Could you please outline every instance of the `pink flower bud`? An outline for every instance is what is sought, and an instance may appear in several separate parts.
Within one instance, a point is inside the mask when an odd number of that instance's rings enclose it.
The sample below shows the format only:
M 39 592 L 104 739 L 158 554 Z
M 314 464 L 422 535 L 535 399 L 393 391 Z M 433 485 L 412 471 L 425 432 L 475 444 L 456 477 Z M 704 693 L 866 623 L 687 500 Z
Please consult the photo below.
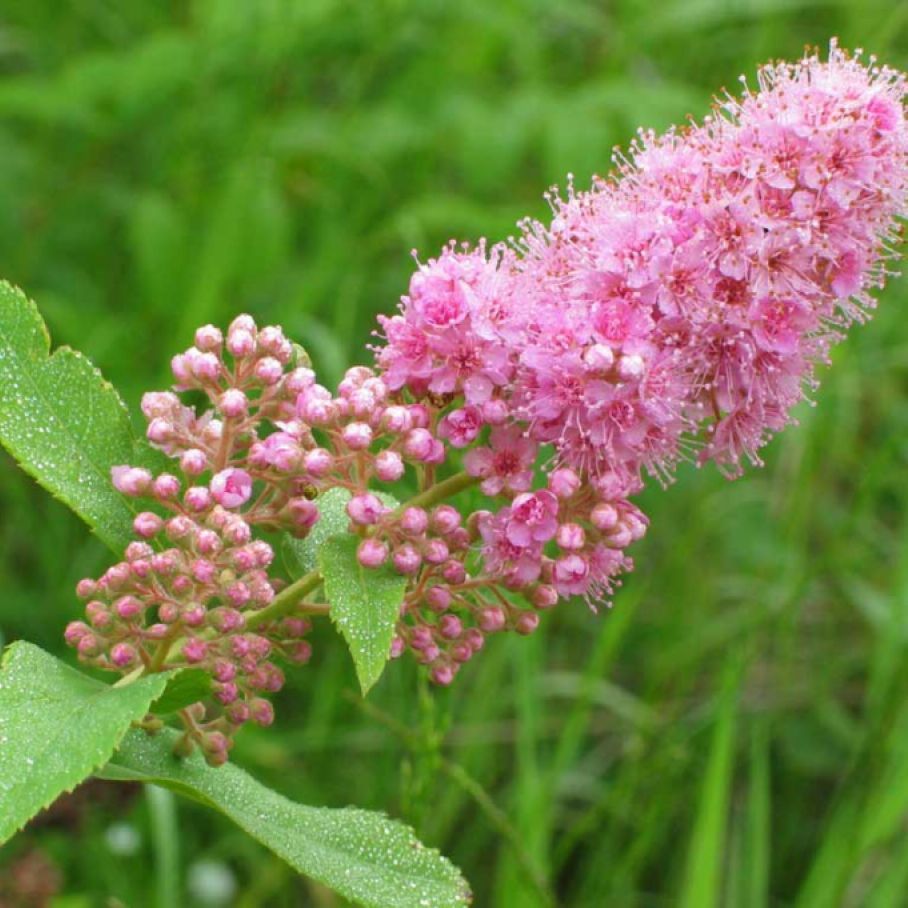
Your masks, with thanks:
M 278 326 L 265 326 L 258 332 L 258 344 L 261 351 L 267 354 L 279 357 L 283 359 L 287 359 L 292 351 L 291 346 L 284 335 L 283 330 Z
M 128 620 L 132 620 L 142 613 L 143 609 L 142 602 L 132 595 L 128 595 L 122 597 L 115 601 L 114 606 L 114 610 L 121 619 Z
M 334 458 L 330 451 L 323 448 L 316 448 L 307 451 L 303 458 L 303 468 L 310 475 L 317 478 L 327 475 L 334 468 Z
M 456 615 L 450 614 L 446 614 L 441 617 L 438 625 L 441 636 L 450 640 L 454 640 L 460 637 L 463 629 L 461 620 Z
M 357 557 L 360 564 L 364 567 L 371 568 L 375 568 L 385 563 L 388 557 L 389 551 L 387 545 L 379 540 L 372 538 L 367 538 L 360 543 L 357 552 Z
M 407 575 L 413 574 L 417 572 L 422 562 L 422 558 L 415 548 L 409 544 L 404 544 L 395 550 L 393 557 L 393 562 L 394 566 L 399 573 Z
M 536 608 L 545 610 L 553 607 L 558 603 L 559 599 L 557 591 L 553 586 L 542 584 L 534 589 L 531 595 L 531 599 L 532 603 Z
M 249 720 L 250 716 L 250 710 L 248 706 L 245 702 L 240 701 L 232 703 L 225 708 L 225 716 L 233 725 L 240 726 Z
M 167 552 L 153 554 L 151 558 L 151 566 L 153 571 L 160 575 L 165 576 L 173 573 L 176 568 L 176 554 L 172 551 L 165 551 Z
M 581 483 L 580 478 L 574 470 L 567 468 L 561 468 L 552 472 L 549 477 L 548 484 L 551 491 L 560 499 L 566 499 L 571 497 L 579 490 Z
M 222 683 L 226 683 L 232 681 L 236 677 L 237 669 L 235 664 L 225 659 L 219 658 L 214 663 L 212 670 L 212 675 L 215 680 Z
M 149 420 L 159 417 L 169 417 L 182 408 L 179 398 L 172 392 L 147 392 L 142 396 L 141 407 L 144 416 Z
M 148 543 L 133 541 L 126 547 L 125 554 L 126 560 L 132 564 L 136 561 L 148 559 L 154 555 L 154 549 Z
M 110 659 L 113 665 L 120 669 L 132 666 L 136 662 L 138 655 L 134 647 L 125 643 L 117 643 L 110 649 Z
M 630 545 L 633 540 L 633 536 L 630 529 L 626 525 L 619 523 L 616 527 L 609 531 L 604 540 L 606 545 L 610 548 L 617 549 L 623 549 Z
M 208 324 L 197 329 L 195 334 L 194 341 L 196 348 L 204 352 L 210 352 L 215 353 L 219 351 L 223 342 L 223 336 L 221 331 L 214 325 Z
M 100 582 L 105 585 L 109 591 L 114 591 L 124 586 L 131 579 L 131 572 L 128 563 L 121 562 L 112 566 L 106 571 Z
M 618 514 L 614 506 L 606 502 L 599 502 L 592 510 L 590 516 L 590 522 L 599 530 L 605 532 L 611 530 L 617 525 L 618 519 Z
M 524 611 L 518 617 L 515 624 L 515 629 L 519 634 L 528 635 L 537 629 L 540 620 L 538 614 L 534 612 Z
M 223 535 L 226 541 L 233 545 L 238 546 L 247 544 L 251 539 L 251 528 L 242 518 L 237 515 L 229 515 L 228 520 L 224 522 L 223 531 Z
M 353 522 L 359 525 L 367 526 L 375 524 L 388 510 L 376 495 L 369 493 L 354 496 L 347 504 L 346 511 Z
M 113 619 L 110 610 L 101 601 L 92 601 L 87 603 L 85 611 L 90 624 L 95 628 L 102 629 L 110 625 Z
M 152 481 L 152 474 L 146 469 L 122 465 L 111 467 L 111 476 L 114 487 L 120 492 L 131 497 L 145 495 Z
M 227 634 L 235 632 L 244 626 L 245 620 L 243 614 L 235 609 L 227 607 L 219 607 L 208 613 L 208 621 L 211 626 L 222 633 Z M 236 656 L 241 657 L 248 653 L 248 643 L 242 638 L 234 638 L 233 642 Z M 237 643 L 245 643 L 245 649 L 241 652 L 236 650 Z
M 184 354 L 177 354 L 171 358 L 171 371 L 178 387 L 184 388 L 192 386 L 193 378 L 187 358 Z
M 179 479 L 171 474 L 164 473 L 160 475 L 154 480 L 152 488 L 153 493 L 156 498 L 163 501 L 169 500 L 175 498 L 180 489 L 180 483 Z
M 431 458 L 434 452 L 434 440 L 432 435 L 427 429 L 421 428 L 415 428 L 407 434 L 403 447 L 404 455 L 410 459 L 420 462 L 425 462 Z
M 466 572 L 462 562 L 452 559 L 445 564 L 442 570 L 443 577 L 447 583 L 455 586 L 464 582 L 466 578 Z
M 215 578 L 217 571 L 216 565 L 210 561 L 200 558 L 193 561 L 191 565 L 191 574 L 196 581 L 203 584 L 210 584 Z
M 82 599 L 88 599 L 96 593 L 97 589 L 97 584 L 92 578 L 84 578 L 77 583 L 76 590 L 76 595 Z
M 423 553 L 426 561 L 431 564 L 442 564 L 449 558 L 449 551 L 448 547 L 444 541 L 440 539 L 430 539 L 424 546 Z
M 239 608 L 247 604 L 251 599 L 251 592 L 247 584 L 241 581 L 237 581 L 229 586 L 226 592 L 227 597 L 232 605 Z
M 153 640 L 160 640 L 167 636 L 169 629 L 167 625 L 162 623 L 156 623 L 147 627 L 143 635 L 148 639 Z
M 442 686 L 447 686 L 453 681 L 455 673 L 453 666 L 447 665 L 441 665 L 433 668 L 431 672 L 431 678 L 433 682 Z
M 394 636 L 392 640 L 390 652 L 390 658 L 394 659 L 398 658 L 402 655 L 405 648 L 405 642 L 400 636 Z
M 181 616 L 183 621 L 188 627 L 195 628 L 201 627 L 205 623 L 207 615 L 206 610 L 201 604 L 192 604 L 183 611 Z
M 429 588 L 426 592 L 425 596 L 426 602 L 431 609 L 436 612 L 443 612 L 450 606 L 452 599 L 452 594 L 446 586 L 436 585 Z
M 206 659 L 208 652 L 207 644 L 202 640 L 198 638 L 189 638 L 182 647 L 182 653 L 187 662 L 191 664 L 198 664 Z
M 320 513 L 316 503 L 306 498 L 292 498 L 288 504 L 288 508 L 295 526 L 307 530 L 316 524 L 320 517 Z
M 482 632 L 477 628 L 468 628 L 464 633 L 464 642 L 475 652 L 477 652 L 483 648 L 485 642 L 485 638 Z
M 225 706 L 233 703 L 239 698 L 239 689 L 235 683 L 231 682 L 226 683 L 215 686 L 214 695 L 217 700 Z
M 248 412 L 248 400 L 245 394 L 240 390 L 236 388 L 230 388 L 222 393 L 218 401 L 218 408 L 223 415 L 230 419 L 239 419 L 245 417 Z
M 207 469 L 207 457 L 204 452 L 196 448 L 192 448 L 184 451 L 180 458 L 180 466 L 182 471 L 189 476 L 198 476 Z
M 353 415 L 359 419 L 365 419 L 371 416 L 376 410 L 377 402 L 374 395 L 364 388 L 358 388 L 349 395 L 348 401 Z
M 379 453 L 375 458 L 374 465 L 376 477 L 383 482 L 394 482 L 398 480 L 403 476 L 405 469 L 403 461 L 398 453 L 390 450 L 386 450 Z
M 146 437 L 153 443 L 159 445 L 165 445 L 170 441 L 174 433 L 174 425 L 167 420 L 162 418 L 155 418 L 149 424 L 146 430 Z
M 429 522 L 428 514 L 424 509 L 417 507 L 407 507 L 401 515 L 399 524 L 402 531 L 408 535 L 415 536 L 420 536 L 427 530 Z
M 207 510 L 211 505 L 212 501 L 212 497 L 208 488 L 203 486 L 196 486 L 188 489 L 185 494 L 183 499 L 187 508 L 198 513 Z
M 64 638 L 68 645 L 76 647 L 84 636 L 91 635 L 91 630 L 88 625 L 81 621 L 73 621 L 68 624 L 64 632 Z
M 459 527 L 461 522 L 461 515 L 455 508 L 449 505 L 440 505 L 434 509 L 431 518 L 431 525 L 433 530 L 439 534 L 445 536 L 451 533 Z
M 290 395 L 298 395 L 306 391 L 315 384 L 315 373 L 310 368 L 300 367 L 295 369 L 286 376 L 284 380 L 283 387 Z
M 462 664 L 467 662 L 472 658 L 474 651 L 467 642 L 459 642 L 451 648 L 450 653 L 454 660 L 458 663 Z
M 158 607 L 158 617 L 160 621 L 168 625 L 173 623 L 181 617 L 181 613 L 180 609 L 176 604 L 169 602 L 165 602 Z
M 136 534 L 144 538 L 153 538 L 163 527 L 164 523 L 161 517 L 151 512 L 141 512 L 134 518 L 133 525 L 133 529 Z
M 289 658 L 296 664 L 300 665 L 308 663 L 311 658 L 312 652 L 312 645 L 307 641 L 303 640 L 290 645 L 287 651 Z
M 481 629 L 487 632 L 494 632 L 502 630 L 505 626 L 506 622 L 506 616 L 503 610 L 497 606 L 487 606 L 479 610 L 478 617 L 478 622 Z
M 357 422 L 353 422 L 344 427 L 342 434 L 342 438 L 345 444 L 352 450 L 363 450 L 369 447 L 372 442 L 373 436 L 372 429 L 365 423 Z
M 221 371 L 221 360 L 213 353 L 199 351 L 191 347 L 186 354 L 186 361 L 193 376 L 201 382 L 212 382 L 218 379 Z
M 410 430 L 413 425 L 413 419 L 410 412 L 406 407 L 398 405 L 393 405 L 386 408 L 382 414 L 381 421 L 381 425 L 384 429 L 393 434 L 401 434 Z
M 210 483 L 210 490 L 215 500 L 224 507 L 230 509 L 238 508 L 247 502 L 252 494 L 252 480 L 249 474 L 244 470 L 237 468 L 230 467 L 215 474 Z
M 76 644 L 79 655 L 83 657 L 91 657 L 97 655 L 100 651 L 100 643 L 97 637 L 93 634 L 89 632 L 81 636 Z
M 231 355 L 237 358 L 243 358 L 251 356 L 255 352 L 256 346 L 256 339 L 252 331 L 239 327 L 231 326 L 228 332 L 226 346 Z
M 251 720 L 263 727 L 270 726 L 274 720 L 274 711 L 271 703 L 266 700 L 260 698 L 256 698 L 249 704 Z
M 279 361 L 273 357 L 265 357 L 256 362 L 255 372 L 255 376 L 263 385 L 270 386 L 276 385 L 283 375 L 283 367 Z

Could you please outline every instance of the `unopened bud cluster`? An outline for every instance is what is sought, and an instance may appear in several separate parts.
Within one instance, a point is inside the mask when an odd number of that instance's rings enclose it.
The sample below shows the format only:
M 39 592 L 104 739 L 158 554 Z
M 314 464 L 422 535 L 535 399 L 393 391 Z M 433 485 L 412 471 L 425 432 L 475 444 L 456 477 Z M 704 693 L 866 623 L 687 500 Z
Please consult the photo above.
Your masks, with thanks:
M 552 224 L 525 222 L 521 239 L 509 245 L 460 249 L 453 244 L 416 270 L 397 314 L 383 318 L 375 368 L 353 367 L 333 391 L 319 384 L 305 356 L 275 327 L 260 327 L 243 314 L 223 333 L 213 325 L 198 329 L 193 347 L 173 359 L 174 390 L 144 396 L 148 441 L 174 459 L 173 472 L 154 476 L 140 466 L 117 466 L 112 481 L 124 495 L 148 501 L 122 562 L 77 589 L 86 602 L 86 621 L 71 623 L 65 636 L 86 662 L 123 673 L 200 665 L 213 677 L 213 699 L 185 710 L 185 746 L 200 745 L 212 763 L 224 761 L 233 732 L 248 720 L 268 725 L 273 716 L 267 697 L 284 683 L 277 661 L 307 661 L 309 617 L 329 610 L 314 574 L 303 601 L 286 600 L 298 578 L 282 576 L 260 531 L 306 537 L 320 519 L 324 492 L 342 490 L 360 565 L 408 578 L 390 655 L 410 650 L 438 684 L 447 684 L 496 632 L 533 633 L 543 612 L 571 596 L 602 603 L 632 564 L 626 549 L 646 532 L 648 520 L 631 501 L 648 473 L 666 482 L 680 458 L 715 459 L 733 472 L 786 423 L 830 347 L 874 303 L 867 290 L 884 283 L 889 246 L 906 206 L 908 148 L 902 75 L 849 58 L 833 45 L 828 63 L 814 57 L 761 70 L 759 91 L 722 103 L 704 125 L 659 137 L 644 133 L 615 178 L 552 200 Z M 181 391 L 208 399 L 201 411 L 185 404 Z

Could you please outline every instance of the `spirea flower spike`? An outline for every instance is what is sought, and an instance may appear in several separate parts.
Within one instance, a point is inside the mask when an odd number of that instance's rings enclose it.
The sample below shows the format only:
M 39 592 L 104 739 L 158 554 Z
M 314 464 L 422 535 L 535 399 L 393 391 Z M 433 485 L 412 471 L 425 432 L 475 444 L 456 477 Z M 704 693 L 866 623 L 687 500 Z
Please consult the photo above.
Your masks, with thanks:
M 584 191 L 551 192 L 551 222 L 526 221 L 511 244 L 448 247 L 418 267 L 396 314 L 381 318 L 374 368 L 352 367 L 332 392 L 277 327 L 258 327 L 249 315 L 238 316 L 225 334 L 212 325 L 198 329 L 193 347 L 173 359 L 174 391 L 150 393 L 142 400 L 150 442 L 174 459 L 174 472 L 157 476 L 129 464 L 115 467 L 111 481 L 122 494 L 150 501 L 135 519 L 136 540 L 102 577 L 79 582 L 87 620 L 70 624 L 65 637 L 87 663 L 124 673 L 193 665 L 211 673 L 213 701 L 184 710 L 184 747 L 199 745 L 212 763 L 224 762 L 234 732 L 247 721 L 269 724 L 274 716 L 267 698 L 284 683 L 279 662 L 307 662 L 311 621 L 329 610 L 317 571 L 291 581 L 282 579 L 261 530 L 305 537 L 320 520 L 322 496 L 332 488 L 347 492 L 346 516 L 362 568 L 396 572 L 407 581 L 390 655 L 411 652 L 438 684 L 448 684 L 496 632 L 533 633 L 543 612 L 570 596 L 605 602 L 632 563 L 626 549 L 646 532 L 648 520 L 630 500 L 648 475 L 666 483 L 681 460 L 715 461 L 732 476 L 792 417 L 792 408 L 816 385 L 815 370 L 852 323 L 866 319 L 888 274 L 908 186 L 908 147 L 902 74 L 846 54 L 833 44 L 826 62 L 814 56 L 760 70 L 757 89 L 721 99 L 705 122 L 659 136 L 643 131 L 613 174 Z M 384 495 L 399 483 L 417 491 L 398 508 Z M 200 413 L 179 396 L 201 391 L 210 405 Z

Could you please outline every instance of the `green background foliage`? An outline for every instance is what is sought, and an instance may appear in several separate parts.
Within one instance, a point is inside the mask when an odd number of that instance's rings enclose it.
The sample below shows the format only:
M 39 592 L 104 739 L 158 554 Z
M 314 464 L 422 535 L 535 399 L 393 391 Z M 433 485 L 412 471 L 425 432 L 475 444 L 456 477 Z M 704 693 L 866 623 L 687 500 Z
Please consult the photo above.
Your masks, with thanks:
M 711 470 L 682 469 L 673 488 L 644 493 L 653 527 L 611 612 L 595 616 L 579 604 L 557 610 L 532 639 L 495 639 L 450 689 L 430 695 L 407 659 L 392 664 L 362 706 L 350 656 L 328 621 L 316 634 L 312 666 L 291 671 L 274 730 L 243 732 L 233 758 L 300 803 L 382 809 L 405 819 L 467 873 L 479 905 L 533 908 L 554 892 L 564 906 L 901 906 L 908 877 L 908 522 L 908 341 L 906 281 L 885 291 L 877 318 L 836 351 L 817 401 L 767 452 L 767 467 L 731 485 Z M 306 344 L 327 382 L 363 360 L 376 312 L 392 309 L 412 270 L 411 247 L 428 256 L 449 238 L 505 237 L 522 214 L 544 215 L 541 190 L 572 172 L 581 186 L 640 125 L 659 127 L 707 112 L 709 96 L 768 58 L 789 57 L 832 36 L 908 68 L 908 7 L 885 0 L 843 3 L 818 0 L 679 0 L 665 3 L 516 0 L 373 0 L 202 0 L 167 3 L 11 0 L 0 14 L 0 255 L 3 274 L 39 302 L 55 342 L 85 351 L 135 410 L 142 390 L 166 385 L 168 358 L 189 343 L 194 325 L 247 310 Z M 179 855 L 174 859 L 152 799 L 114 800 L 97 795 L 65 813 L 48 816 L 0 854 L 0 876 L 37 848 L 60 870 L 61 906 L 166 904 L 166 891 L 200 905 L 201 864 L 230 871 L 236 906 L 342 905 L 214 813 L 186 802 L 178 803 Z M 62 655 L 61 628 L 80 611 L 71 587 L 108 561 L 102 543 L 3 456 L 0 467 L 0 637 L 30 639 Z M 138 835 L 124 851 L 123 823 Z

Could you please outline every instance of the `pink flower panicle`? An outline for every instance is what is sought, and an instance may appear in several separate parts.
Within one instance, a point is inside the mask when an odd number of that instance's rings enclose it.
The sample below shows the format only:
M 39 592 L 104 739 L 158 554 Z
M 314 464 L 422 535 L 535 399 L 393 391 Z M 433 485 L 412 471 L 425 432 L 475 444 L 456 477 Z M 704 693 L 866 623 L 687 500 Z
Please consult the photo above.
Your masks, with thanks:
M 632 564 L 626 549 L 646 532 L 648 520 L 631 500 L 649 474 L 666 483 L 681 459 L 714 460 L 731 476 L 792 418 L 792 409 L 816 383 L 815 369 L 854 321 L 863 321 L 874 305 L 870 291 L 883 285 L 906 201 L 908 142 L 903 106 L 906 79 L 897 72 L 849 57 L 833 43 L 828 62 L 813 57 L 760 70 L 757 91 L 721 100 L 704 123 L 658 136 L 643 131 L 610 178 L 596 180 L 590 190 L 550 194 L 552 222 L 527 221 L 513 246 L 444 247 L 438 258 L 419 264 L 397 314 L 379 319 L 383 342 L 375 348 L 376 369 L 353 367 L 333 392 L 319 383 L 306 358 L 274 327 L 260 328 L 244 314 L 224 334 L 212 325 L 198 329 L 193 347 L 173 359 L 174 391 L 150 393 L 142 401 L 149 441 L 175 460 L 174 473 L 155 476 L 140 466 L 116 466 L 111 479 L 121 493 L 152 502 L 134 521 L 137 540 L 101 578 L 79 582 L 87 620 L 70 624 L 65 637 L 85 661 L 118 672 L 200 665 L 213 676 L 213 698 L 186 711 L 184 746 L 200 745 L 211 763 L 224 762 L 235 729 L 248 721 L 269 724 L 274 714 L 267 697 L 284 683 L 276 660 L 307 661 L 309 618 L 329 605 L 306 601 L 288 616 L 251 620 L 287 582 L 274 574 L 272 549 L 255 534 L 261 530 L 305 537 L 320 518 L 321 495 L 337 487 L 348 493 L 347 515 L 363 567 L 403 574 L 408 582 L 390 655 L 410 650 L 438 684 L 447 684 L 495 632 L 533 633 L 542 612 L 575 595 L 594 605 L 608 598 Z M 442 503 L 440 481 L 458 461 L 483 494 L 477 510 Z M 420 490 L 411 503 L 394 508 L 384 495 L 409 484 Z M 200 412 L 181 401 L 180 391 L 203 392 L 209 405 Z

